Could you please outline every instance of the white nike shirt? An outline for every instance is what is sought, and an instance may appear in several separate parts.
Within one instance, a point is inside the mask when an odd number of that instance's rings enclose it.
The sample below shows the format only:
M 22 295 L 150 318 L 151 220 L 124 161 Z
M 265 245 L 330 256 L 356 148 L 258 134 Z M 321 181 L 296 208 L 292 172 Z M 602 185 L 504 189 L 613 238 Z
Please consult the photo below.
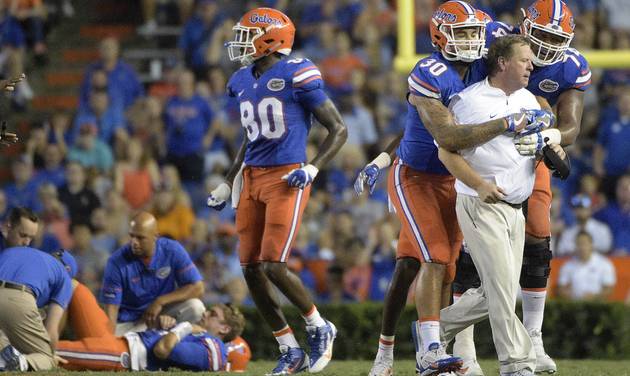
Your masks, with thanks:
M 516 204 L 524 202 L 532 193 L 535 176 L 535 158 L 531 156 L 523 156 L 518 153 L 513 142 L 514 135 L 510 133 L 504 133 L 485 143 L 469 149 L 460 150 L 459 153 L 484 180 L 492 182 L 504 190 L 506 194 L 505 201 Z M 478 124 L 497 119 L 519 112 L 524 109 L 540 109 L 540 105 L 533 94 L 524 88 L 517 91 L 508 96 L 503 90 L 490 85 L 487 79 L 470 86 L 453 97 L 449 106 L 458 124 Z M 460 181 L 456 179 L 455 188 L 458 193 L 473 196 L 478 196 L 477 192 Z

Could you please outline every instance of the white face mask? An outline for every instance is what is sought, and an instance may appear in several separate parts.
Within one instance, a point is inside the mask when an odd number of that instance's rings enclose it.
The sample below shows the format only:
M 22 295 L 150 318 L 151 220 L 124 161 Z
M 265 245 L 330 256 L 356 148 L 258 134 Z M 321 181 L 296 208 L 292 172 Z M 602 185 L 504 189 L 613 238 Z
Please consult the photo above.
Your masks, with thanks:
M 444 24 L 440 25 L 439 30 L 446 38 L 447 42 L 442 52 L 443 57 L 450 61 L 457 61 L 472 62 L 482 57 L 485 49 L 485 28 L 486 23 L 483 21 L 474 20 L 451 24 Z M 457 29 L 468 29 L 471 28 L 477 28 L 477 37 L 473 39 L 460 39 L 456 37 L 456 33 Z
M 543 66 L 550 65 L 562 60 L 565 52 L 568 48 L 573 37 L 573 33 L 568 33 L 564 31 L 557 25 L 550 25 L 544 26 L 537 24 L 526 18 L 523 22 L 524 33 L 529 37 L 531 46 L 533 53 L 533 63 L 538 66 Z M 539 31 L 536 34 L 540 35 L 540 33 L 548 33 L 560 38 L 560 43 L 552 43 L 546 42 L 538 37 L 534 36 L 534 31 Z
M 254 45 L 254 41 L 265 33 L 261 28 L 255 27 L 251 27 L 241 26 L 239 22 L 231 29 L 235 31 L 235 39 L 226 43 L 226 46 L 228 50 L 228 54 L 230 61 L 240 61 L 242 65 L 248 65 L 254 62 L 253 56 L 256 52 L 256 49 Z

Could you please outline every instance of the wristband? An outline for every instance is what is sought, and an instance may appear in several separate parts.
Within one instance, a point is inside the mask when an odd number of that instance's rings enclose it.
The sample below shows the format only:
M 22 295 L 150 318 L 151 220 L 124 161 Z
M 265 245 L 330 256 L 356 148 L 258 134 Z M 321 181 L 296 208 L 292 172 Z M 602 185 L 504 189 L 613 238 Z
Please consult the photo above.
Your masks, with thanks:
M 175 334 L 177 336 L 178 340 L 180 340 L 188 335 L 192 333 L 193 328 L 191 323 L 187 321 L 186 321 L 179 323 L 168 332 Z
M 391 164 L 391 158 L 389 154 L 385 152 L 381 152 L 370 164 L 375 164 L 379 169 L 383 169 L 390 166 Z

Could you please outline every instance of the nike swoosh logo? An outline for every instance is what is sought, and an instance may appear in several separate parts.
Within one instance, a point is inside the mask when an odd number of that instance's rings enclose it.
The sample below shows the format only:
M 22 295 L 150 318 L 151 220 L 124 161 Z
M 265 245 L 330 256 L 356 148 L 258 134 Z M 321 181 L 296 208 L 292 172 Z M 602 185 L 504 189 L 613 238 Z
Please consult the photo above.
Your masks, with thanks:
M 490 115 L 490 118 L 493 118 L 497 116 L 499 114 L 497 114 Z
M 244 92 L 244 90 L 241 90 L 240 93 L 239 91 L 237 95 L 240 97 Z

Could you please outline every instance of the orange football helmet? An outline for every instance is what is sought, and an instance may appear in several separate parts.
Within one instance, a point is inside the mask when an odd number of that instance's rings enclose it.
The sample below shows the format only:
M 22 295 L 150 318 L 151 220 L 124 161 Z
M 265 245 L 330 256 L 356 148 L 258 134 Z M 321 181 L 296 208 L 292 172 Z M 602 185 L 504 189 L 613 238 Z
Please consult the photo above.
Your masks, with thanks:
M 491 16 L 482 10 L 478 9 L 477 8 L 477 12 L 479 12 L 481 16 L 481 19 L 486 23 L 493 22 L 493 20 Z
M 232 28 L 235 32 L 235 39 L 227 43 L 228 54 L 231 61 L 239 61 L 244 65 L 248 65 L 260 58 L 271 54 L 275 52 L 285 55 L 289 55 L 291 51 L 295 35 L 295 27 L 291 20 L 283 13 L 275 9 L 262 7 L 251 10 L 244 14 L 238 23 Z
M 432 16 L 430 27 L 431 40 L 435 47 L 439 48 L 444 58 L 450 61 L 458 61 L 471 62 L 482 57 L 485 41 L 485 28 L 487 21 L 486 14 L 474 8 L 464 1 L 448 1 L 438 7 Z M 456 35 L 459 30 L 473 28 L 477 29 L 477 35 L 473 38 L 461 38 Z
M 522 9 L 524 17 L 521 27 L 521 33 L 529 37 L 531 46 L 534 54 L 533 63 L 539 66 L 543 66 L 552 64 L 561 60 L 565 52 L 569 47 L 570 43 L 573 38 L 575 25 L 572 13 L 568 6 L 562 0 L 538 0 L 531 5 L 526 10 Z

